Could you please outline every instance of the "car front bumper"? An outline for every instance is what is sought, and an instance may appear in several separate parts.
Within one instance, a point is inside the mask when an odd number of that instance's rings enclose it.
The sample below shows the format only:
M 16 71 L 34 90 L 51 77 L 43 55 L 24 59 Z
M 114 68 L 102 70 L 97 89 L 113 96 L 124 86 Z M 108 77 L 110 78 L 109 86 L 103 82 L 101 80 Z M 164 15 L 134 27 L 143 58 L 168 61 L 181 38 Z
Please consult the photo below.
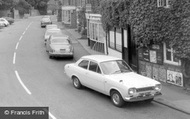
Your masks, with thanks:
M 143 93 L 139 93 L 138 95 L 126 97 L 123 99 L 128 102 L 132 102 L 141 101 L 153 98 L 157 96 L 159 96 L 163 94 L 160 92 L 156 92 L 152 93 L 150 92 L 147 92 Z

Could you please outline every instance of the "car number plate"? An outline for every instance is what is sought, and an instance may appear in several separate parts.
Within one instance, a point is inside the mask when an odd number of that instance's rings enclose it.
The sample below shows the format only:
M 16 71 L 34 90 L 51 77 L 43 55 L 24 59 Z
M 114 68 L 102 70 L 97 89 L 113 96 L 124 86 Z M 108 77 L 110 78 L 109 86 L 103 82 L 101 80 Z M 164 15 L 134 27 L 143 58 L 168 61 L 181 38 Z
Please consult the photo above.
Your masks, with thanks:
M 65 52 L 65 49 L 60 49 L 60 52 Z

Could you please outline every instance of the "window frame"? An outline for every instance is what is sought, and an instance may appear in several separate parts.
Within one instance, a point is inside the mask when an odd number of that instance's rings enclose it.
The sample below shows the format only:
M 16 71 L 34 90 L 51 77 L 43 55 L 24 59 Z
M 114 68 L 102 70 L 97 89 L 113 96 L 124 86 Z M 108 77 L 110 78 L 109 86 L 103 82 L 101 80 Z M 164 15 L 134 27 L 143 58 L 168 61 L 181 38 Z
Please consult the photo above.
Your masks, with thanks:
M 171 60 L 167 60 L 167 53 L 166 55 L 167 52 L 166 43 L 163 44 L 164 48 L 163 46 L 164 56 L 164 63 L 170 64 L 174 65 L 179 66 L 181 65 L 181 61 L 179 58 L 179 62 L 175 62 L 174 59 L 174 49 L 172 47 L 170 48 L 171 52 Z
M 89 66 L 89 62 L 91 61 L 84 59 L 82 60 L 78 63 L 78 67 L 82 68 L 83 69 L 88 70 Z M 87 61 L 88 63 L 87 64 L 87 68 L 81 67 L 80 65 L 83 61 Z
M 170 7 L 169 0 L 157 0 L 157 7 L 161 7 L 168 8 Z
M 98 63 L 94 61 L 89 61 L 89 63 L 88 70 L 94 72 L 95 73 L 102 74 L 102 72 Z M 90 70 L 90 67 L 91 63 L 97 64 L 96 67 L 96 71 L 92 70 Z M 99 68 L 100 72 L 97 72 L 97 68 Z

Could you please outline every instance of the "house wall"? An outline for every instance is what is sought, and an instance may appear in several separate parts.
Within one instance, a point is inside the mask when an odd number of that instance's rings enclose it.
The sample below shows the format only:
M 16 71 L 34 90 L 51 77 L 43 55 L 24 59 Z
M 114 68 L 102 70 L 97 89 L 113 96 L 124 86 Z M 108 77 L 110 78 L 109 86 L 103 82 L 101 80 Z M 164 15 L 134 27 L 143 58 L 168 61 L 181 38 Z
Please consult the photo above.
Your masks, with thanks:
M 172 64 L 170 64 L 165 61 L 166 57 L 165 59 L 166 56 L 164 55 L 165 53 L 164 45 L 160 44 L 161 45 L 153 45 L 147 48 L 142 48 L 138 50 L 138 54 L 139 70 L 138 72 L 143 75 L 154 79 L 159 81 L 182 87 L 184 87 L 186 83 L 186 82 L 183 75 L 183 69 L 181 63 L 181 61 L 179 61 L 179 63 L 175 65 L 171 63 Z
M 113 49 L 112 49 L 108 47 L 108 55 L 120 58 L 122 58 L 122 53 Z
M 92 14 L 86 13 L 87 25 L 87 36 L 89 40 L 89 42 L 90 48 L 99 52 L 101 52 L 105 54 L 106 54 L 107 51 L 105 50 L 107 49 L 106 46 L 107 48 L 106 41 L 106 35 L 102 27 L 101 19 L 101 15 L 99 14 Z

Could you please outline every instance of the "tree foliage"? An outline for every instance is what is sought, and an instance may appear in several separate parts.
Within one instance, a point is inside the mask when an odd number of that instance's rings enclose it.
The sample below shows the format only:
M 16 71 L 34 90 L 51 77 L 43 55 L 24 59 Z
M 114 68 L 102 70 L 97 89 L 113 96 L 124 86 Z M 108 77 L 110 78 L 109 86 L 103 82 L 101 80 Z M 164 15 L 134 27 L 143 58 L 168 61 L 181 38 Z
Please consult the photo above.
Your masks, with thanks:
M 83 27 L 84 29 L 86 26 L 86 15 L 85 17 L 86 10 L 84 6 L 79 12 L 78 14 L 79 26 Z
M 157 0 L 102 0 L 100 3 L 100 9 L 102 17 L 102 21 L 104 30 L 106 31 L 113 28 L 113 27 L 120 28 L 127 28 L 127 25 L 130 25 L 131 28 L 133 33 L 134 40 L 136 41 L 137 45 L 148 46 L 151 44 L 156 44 L 160 43 L 167 42 L 175 49 L 178 57 L 183 58 L 189 58 L 190 60 L 190 16 L 190 0 L 172 0 L 170 8 L 158 7 L 157 6 Z
M 24 15 L 26 12 L 28 14 L 31 7 L 31 5 L 27 2 L 24 0 L 19 0 L 19 1 L 16 6 L 17 7 L 15 8 L 19 10 L 19 14 L 22 15 Z
M 47 14 L 47 2 L 48 4 L 49 0 L 24 0 L 27 2 L 33 7 L 34 7 L 34 8 L 39 10 L 40 14 L 44 14 L 42 15 Z
M 6 10 L 10 9 L 15 6 L 16 2 L 12 0 L 0 0 L 0 10 Z

